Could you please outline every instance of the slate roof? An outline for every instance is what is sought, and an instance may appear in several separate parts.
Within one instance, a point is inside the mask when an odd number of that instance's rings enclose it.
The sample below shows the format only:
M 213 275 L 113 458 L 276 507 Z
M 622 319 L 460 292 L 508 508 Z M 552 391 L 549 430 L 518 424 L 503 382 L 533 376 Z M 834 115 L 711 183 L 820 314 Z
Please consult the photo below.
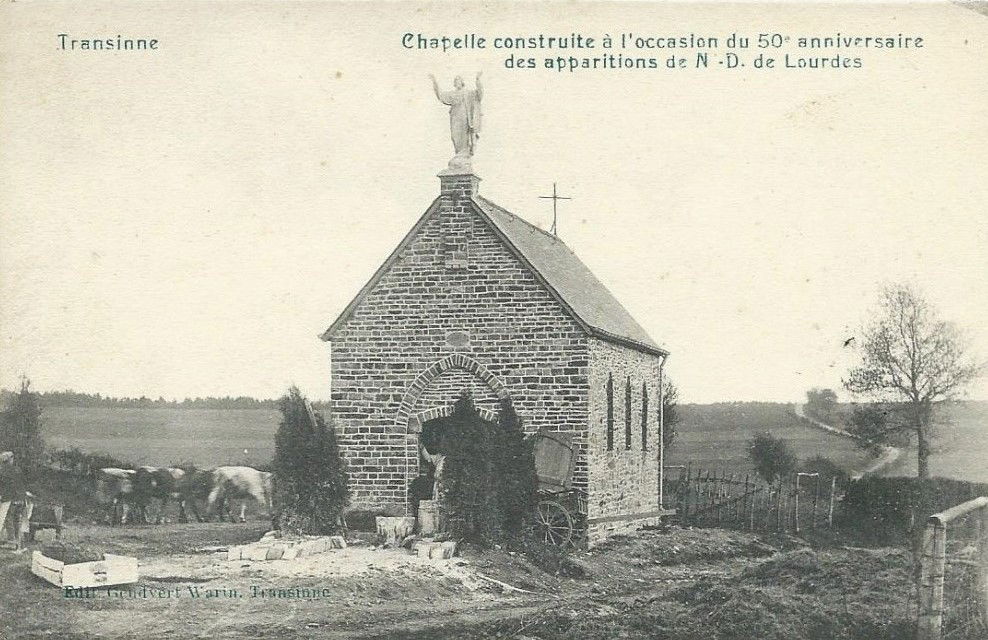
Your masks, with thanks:
M 472 200 L 476 212 L 490 224 L 512 250 L 546 286 L 550 292 L 587 332 L 600 338 L 654 354 L 667 355 L 667 351 L 658 346 L 646 332 L 579 258 L 561 240 L 480 196 L 474 196 Z M 327 341 L 344 324 L 356 307 L 372 289 L 418 232 L 439 208 L 437 199 L 331 326 L 320 337 Z
M 665 353 L 604 285 L 562 240 L 531 224 L 501 207 L 480 196 L 475 196 L 474 201 L 507 239 L 556 293 L 574 315 L 594 333 L 603 338 L 630 341 L 632 346 Z

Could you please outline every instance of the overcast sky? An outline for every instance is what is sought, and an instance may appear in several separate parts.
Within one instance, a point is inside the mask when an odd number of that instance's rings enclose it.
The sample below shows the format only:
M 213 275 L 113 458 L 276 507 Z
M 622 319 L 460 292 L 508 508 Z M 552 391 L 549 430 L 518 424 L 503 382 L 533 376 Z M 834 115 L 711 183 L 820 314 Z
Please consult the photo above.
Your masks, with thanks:
M 560 205 L 560 235 L 660 344 L 672 351 L 668 367 L 685 401 L 798 400 L 810 386 L 838 386 L 854 355 L 841 345 L 856 332 L 883 281 L 914 281 L 946 315 L 968 329 L 975 348 L 988 358 L 986 274 L 988 179 L 988 18 L 954 5 L 696 8 L 688 6 L 518 5 L 510 12 L 468 5 L 196 4 L 85 5 L 5 3 L 0 52 L 0 385 L 11 389 L 23 372 L 41 389 L 70 389 L 114 395 L 279 395 L 293 381 L 316 399 L 329 395 L 329 346 L 317 339 L 438 194 L 438 173 L 451 155 L 446 109 L 432 96 L 428 72 L 450 85 L 453 74 L 485 71 L 484 124 L 475 164 L 484 196 L 544 228 L 550 224 L 552 182 L 573 199 Z M 434 34 L 637 33 L 659 35 L 779 32 L 810 35 L 900 33 L 925 36 L 926 48 L 907 52 L 861 51 L 865 68 L 839 71 L 604 71 L 563 74 L 504 69 L 502 51 L 420 52 L 401 49 L 403 32 Z M 161 45 L 153 54 L 58 51 L 56 35 L 154 37 Z M 988 381 L 981 380 L 971 395 L 988 399 Z

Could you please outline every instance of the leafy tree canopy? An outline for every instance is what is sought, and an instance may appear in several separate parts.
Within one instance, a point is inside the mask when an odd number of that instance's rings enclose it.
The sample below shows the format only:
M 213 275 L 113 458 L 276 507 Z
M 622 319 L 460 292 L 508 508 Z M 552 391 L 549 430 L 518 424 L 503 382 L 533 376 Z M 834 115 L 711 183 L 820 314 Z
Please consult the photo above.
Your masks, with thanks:
M 796 471 L 798 460 L 789 443 L 783 439 L 766 432 L 755 435 L 748 443 L 748 451 L 749 457 L 756 471 L 765 481 L 770 483 L 789 475 Z

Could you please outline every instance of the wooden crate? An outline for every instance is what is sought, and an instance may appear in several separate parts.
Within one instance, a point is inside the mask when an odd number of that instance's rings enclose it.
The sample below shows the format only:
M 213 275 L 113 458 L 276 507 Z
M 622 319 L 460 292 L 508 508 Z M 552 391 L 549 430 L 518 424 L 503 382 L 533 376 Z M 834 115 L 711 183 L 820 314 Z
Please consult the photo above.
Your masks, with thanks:
M 104 554 L 104 560 L 70 564 L 45 556 L 39 551 L 33 551 L 31 572 L 58 587 L 96 587 L 136 583 L 138 579 L 138 560 L 133 557 L 110 554 Z

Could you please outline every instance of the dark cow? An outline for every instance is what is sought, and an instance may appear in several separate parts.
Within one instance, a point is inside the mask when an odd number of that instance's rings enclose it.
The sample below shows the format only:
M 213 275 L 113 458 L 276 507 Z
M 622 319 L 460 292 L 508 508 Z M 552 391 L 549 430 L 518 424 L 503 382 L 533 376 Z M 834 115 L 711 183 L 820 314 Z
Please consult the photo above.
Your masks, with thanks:
M 177 491 L 179 495 L 180 515 L 180 521 L 187 522 L 187 514 L 190 509 L 198 522 L 202 522 L 204 518 L 200 513 L 199 504 L 207 502 L 212 486 L 213 471 L 199 469 L 192 467 L 182 468 L 184 475 L 177 481 Z
M 98 502 L 109 510 L 109 518 L 110 524 L 126 524 L 131 506 L 140 507 L 140 502 L 135 492 L 134 480 L 136 472 L 130 469 L 110 468 L 101 468 L 96 472 L 95 485 L 95 495 Z
M 186 506 L 191 506 L 196 518 L 201 521 L 195 499 L 205 498 L 208 491 L 208 480 L 204 480 L 203 473 L 193 468 L 185 469 L 176 467 L 158 468 L 145 466 L 137 469 L 135 477 L 135 491 L 145 513 L 153 500 L 158 500 L 157 516 L 154 523 L 160 524 L 163 520 L 170 500 L 175 500 L 179 506 L 179 522 L 188 522 Z
M 221 521 L 224 513 L 233 521 L 229 506 L 229 500 L 242 500 L 239 521 L 246 522 L 246 506 L 248 500 L 253 500 L 270 514 L 272 510 L 273 473 L 263 472 L 247 466 L 226 466 L 215 469 L 212 473 L 212 487 L 208 497 L 207 513 L 211 514 L 218 509 Z

